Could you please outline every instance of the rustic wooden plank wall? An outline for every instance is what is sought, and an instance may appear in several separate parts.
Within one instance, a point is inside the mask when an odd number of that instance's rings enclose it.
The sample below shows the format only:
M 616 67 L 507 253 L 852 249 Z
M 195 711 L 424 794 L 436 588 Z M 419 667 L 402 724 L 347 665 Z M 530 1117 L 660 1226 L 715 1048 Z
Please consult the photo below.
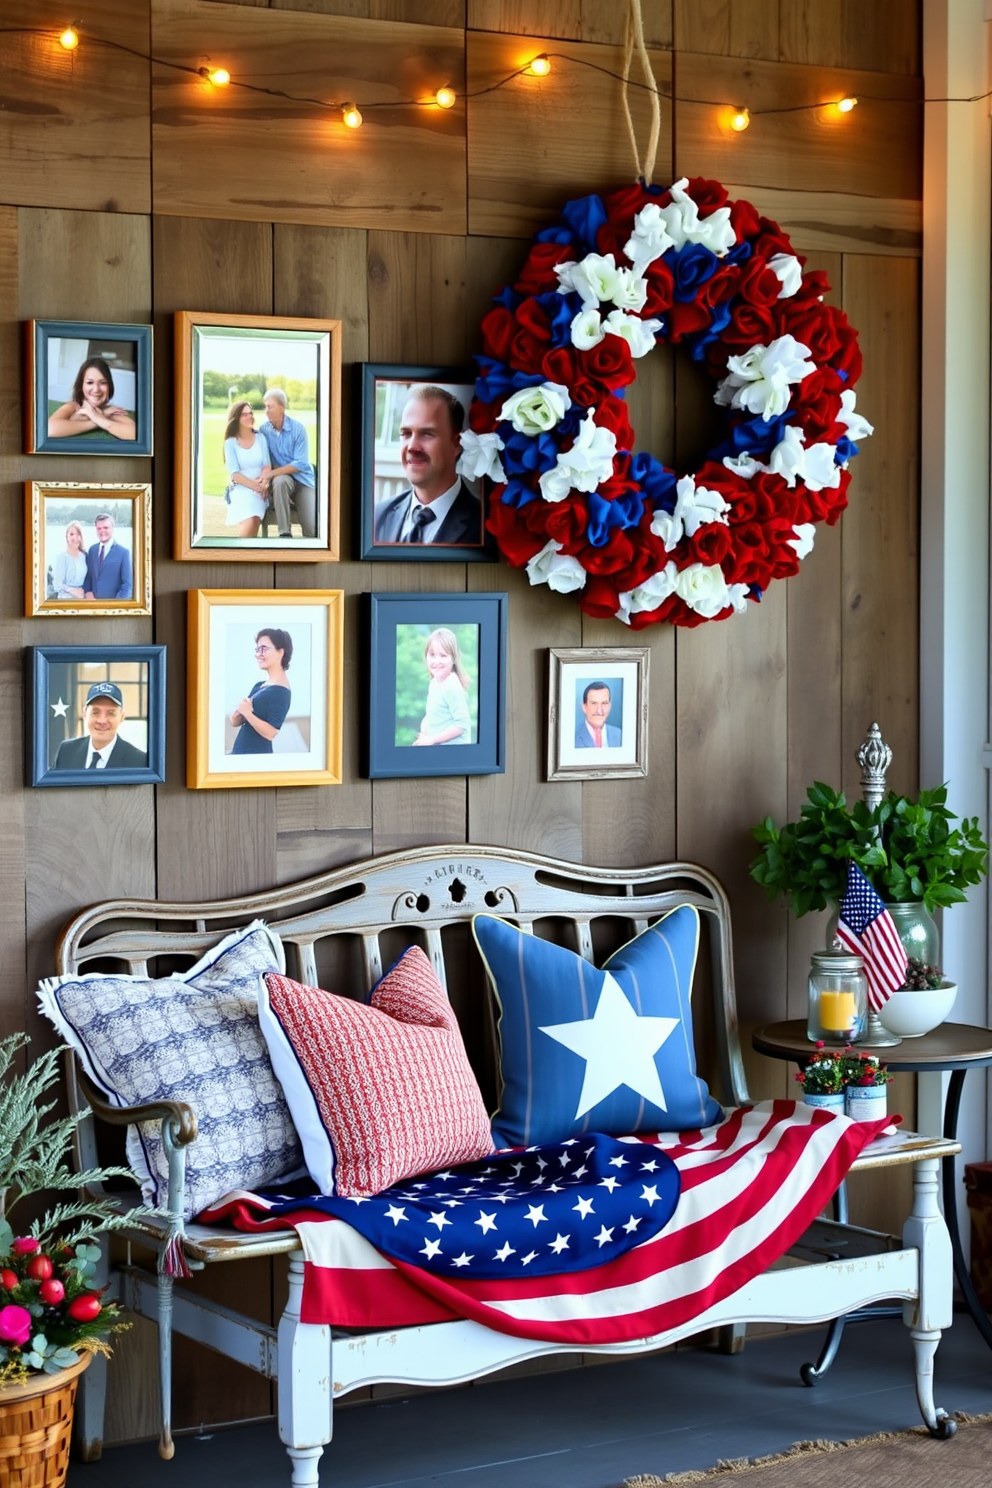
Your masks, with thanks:
M 839 528 L 821 532 L 802 573 L 742 619 L 690 631 L 629 634 L 501 567 L 356 563 L 350 379 L 345 377 L 342 563 L 308 568 L 172 561 L 172 311 L 183 308 L 343 318 L 345 361 L 464 362 L 477 348 L 477 325 L 492 292 L 516 272 L 531 233 L 569 196 L 621 183 L 633 174 L 618 102 L 624 7 L 615 0 L 76 0 L 82 46 L 70 56 L 53 40 L 66 15 L 57 0 L 0 0 L 0 344 L 7 373 L 0 394 L 0 473 L 8 525 L 0 553 L 0 928 L 0 1030 L 37 1027 L 33 991 L 61 922 L 86 901 L 123 892 L 171 897 L 224 896 L 291 880 L 374 851 L 443 840 L 505 843 L 605 865 L 681 855 L 718 869 L 734 901 L 742 1024 L 800 1013 L 808 958 L 823 929 L 767 904 L 748 878 L 749 826 L 767 812 L 794 814 L 813 777 L 858 789 L 854 749 L 876 716 L 895 752 L 892 784 L 915 789 L 917 748 L 920 30 L 919 0 L 642 0 L 646 37 L 664 99 L 656 178 L 711 173 L 783 223 L 860 330 L 866 361 L 858 400 L 877 428 L 856 464 L 851 506 Z M 340 586 L 346 593 L 345 781 L 341 788 L 195 792 L 185 790 L 185 592 L 192 587 Z M 511 597 L 507 773 L 496 777 L 372 783 L 359 777 L 359 595 L 368 590 L 508 590 Z M 164 786 L 40 793 L 21 787 L 22 648 L 35 643 L 155 640 L 169 645 L 168 781 Z M 155 322 L 156 444 L 153 462 L 20 456 L 19 322 L 31 316 Z M 154 479 L 155 616 L 117 621 L 23 619 L 20 482 L 27 478 L 126 478 Z M 628 642 L 651 645 L 651 766 L 644 781 L 548 784 L 543 780 L 546 648 Z M 671 461 L 694 462 L 702 439 L 700 384 L 680 359 L 658 351 L 643 370 L 630 402 L 643 445 Z M 221 1420 L 269 1409 L 266 1388 L 191 1348 L 181 1353 L 178 1421 Z M 288 93 L 381 103 L 355 135 L 333 113 L 232 88 L 222 92 L 166 63 L 199 66 L 208 60 Z M 153 1430 L 146 1332 L 136 1329 L 120 1351 L 111 1437 Z M 553 55 L 550 78 L 523 77 L 444 112 L 398 106 L 445 83 L 478 91 L 543 49 Z M 811 103 L 850 92 L 863 102 L 845 121 L 829 110 L 758 117 L 738 136 L 708 100 L 757 108 Z M 787 1068 L 749 1058 L 754 1093 L 787 1093 Z M 262 1267 L 253 1288 L 263 1312 L 279 1283 Z M 885 1222 L 885 1193 L 863 1198 L 863 1218 Z M 631 104 L 643 138 L 647 99 L 636 90 Z

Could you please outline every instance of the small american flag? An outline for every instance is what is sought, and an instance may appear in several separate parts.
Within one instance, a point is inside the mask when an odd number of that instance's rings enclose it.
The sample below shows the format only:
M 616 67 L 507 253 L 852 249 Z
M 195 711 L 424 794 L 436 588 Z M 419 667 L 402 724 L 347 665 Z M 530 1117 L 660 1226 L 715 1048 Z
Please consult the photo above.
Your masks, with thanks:
M 880 897 L 857 865 L 852 862 L 849 866 L 848 884 L 841 902 L 836 938 L 848 950 L 863 957 L 868 984 L 868 1003 L 875 1013 L 885 1004 L 892 992 L 903 985 L 908 962 L 908 958 L 893 921 Z

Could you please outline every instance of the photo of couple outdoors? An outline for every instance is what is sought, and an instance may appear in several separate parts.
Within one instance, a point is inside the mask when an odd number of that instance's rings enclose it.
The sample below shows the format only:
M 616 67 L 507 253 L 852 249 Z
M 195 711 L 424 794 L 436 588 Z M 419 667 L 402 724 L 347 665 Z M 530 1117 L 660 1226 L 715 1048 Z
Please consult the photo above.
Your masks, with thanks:
M 478 547 L 483 543 L 483 507 L 476 486 L 458 473 L 462 433 L 474 390 L 471 385 L 425 384 L 381 379 L 376 382 L 373 496 L 374 508 L 374 542 L 378 545 L 407 544 Z
M 61 498 L 47 500 L 45 508 L 45 582 L 47 598 L 54 600 L 72 601 L 103 600 L 130 600 L 133 596 L 133 545 L 132 506 L 130 502 L 105 505 L 90 498 Z
M 199 400 L 197 434 L 197 529 L 200 537 L 254 539 L 317 539 L 320 525 L 316 455 L 318 444 L 318 349 L 314 340 L 258 331 L 248 336 L 204 334 L 202 328 L 199 337 Z
M 479 625 L 467 623 L 436 627 L 425 624 L 401 624 L 396 626 L 396 701 L 394 745 L 424 747 L 476 744 L 478 740 Z

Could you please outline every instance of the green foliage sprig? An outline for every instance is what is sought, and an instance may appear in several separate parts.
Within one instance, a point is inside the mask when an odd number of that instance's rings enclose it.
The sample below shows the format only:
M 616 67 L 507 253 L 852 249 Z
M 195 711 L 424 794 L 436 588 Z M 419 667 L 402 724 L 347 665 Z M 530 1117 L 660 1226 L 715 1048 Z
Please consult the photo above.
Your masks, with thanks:
M 922 901 L 928 910 L 965 900 L 965 888 L 979 882 L 988 871 L 988 846 L 981 834 L 977 818 L 958 819 L 946 806 L 946 785 L 921 792 L 917 801 L 892 792 L 872 811 L 862 801 L 849 808 L 845 795 L 818 781 L 809 790 L 798 820 L 778 828 L 770 816 L 751 831 L 762 849 L 749 866 L 750 875 L 763 886 L 770 900 L 783 893 L 797 916 L 838 904 L 846 887 L 849 863 L 856 862 L 882 898 L 889 902 Z

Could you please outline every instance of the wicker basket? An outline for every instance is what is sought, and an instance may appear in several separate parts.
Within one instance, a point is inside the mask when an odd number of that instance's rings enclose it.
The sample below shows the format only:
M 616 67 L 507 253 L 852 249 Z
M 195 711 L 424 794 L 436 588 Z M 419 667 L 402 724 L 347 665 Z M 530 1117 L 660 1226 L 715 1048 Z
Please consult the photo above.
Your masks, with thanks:
M 67 1474 L 71 1428 L 78 1377 L 89 1364 L 91 1355 L 82 1355 L 78 1363 L 56 1374 L 32 1376 L 26 1383 L 0 1386 L 0 1488 L 63 1488 Z

